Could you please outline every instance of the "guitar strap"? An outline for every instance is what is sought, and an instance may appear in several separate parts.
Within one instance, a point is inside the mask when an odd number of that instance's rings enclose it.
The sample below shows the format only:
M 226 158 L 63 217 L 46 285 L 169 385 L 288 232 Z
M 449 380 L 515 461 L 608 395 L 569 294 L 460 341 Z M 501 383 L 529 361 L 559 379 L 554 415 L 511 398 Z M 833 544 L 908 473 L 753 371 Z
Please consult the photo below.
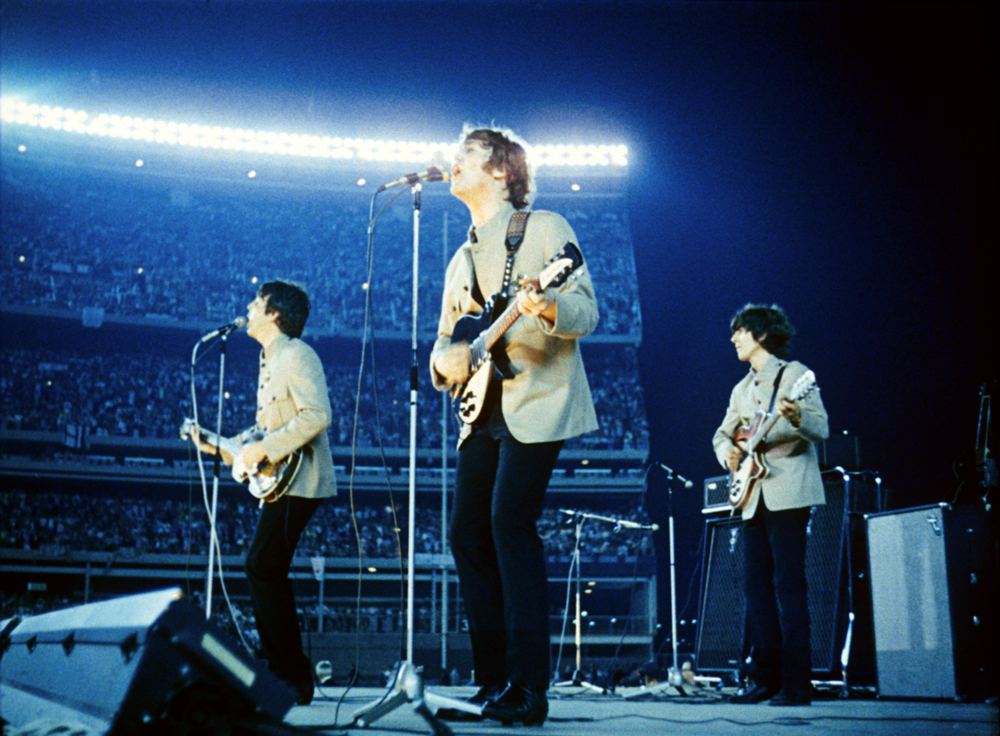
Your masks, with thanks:
M 770 415 L 773 411 L 779 386 L 785 369 L 787 367 L 787 363 L 782 365 L 777 374 L 774 384 L 774 386 L 770 403 L 768 410 L 768 415 Z M 766 442 L 766 436 L 760 439 L 762 442 Z
M 505 240 L 505 246 L 507 255 L 502 285 L 497 293 L 505 297 L 511 278 L 514 258 L 523 239 L 527 221 L 531 213 L 527 211 L 519 211 L 514 213 L 509 222 Z M 487 304 L 479 284 L 478 279 L 474 276 L 473 280 L 472 297 L 476 302 L 482 305 Z
M 522 242 L 530 212 L 526 211 L 517 211 L 510 219 L 505 239 L 505 246 L 507 254 L 502 284 L 497 294 L 497 301 L 494 305 L 494 318 L 505 309 L 508 297 L 507 291 L 510 284 L 515 256 Z M 481 425 L 488 421 L 495 408 L 500 405 L 501 395 L 501 383 L 497 378 L 501 375 L 500 366 L 507 366 L 507 360 L 502 341 L 491 349 L 494 361 L 494 372 L 489 382 L 479 416 L 474 424 Z M 479 286 L 478 278 L 473 273 L 473 285 L 472 297 L 482 304 L 486 304 Z

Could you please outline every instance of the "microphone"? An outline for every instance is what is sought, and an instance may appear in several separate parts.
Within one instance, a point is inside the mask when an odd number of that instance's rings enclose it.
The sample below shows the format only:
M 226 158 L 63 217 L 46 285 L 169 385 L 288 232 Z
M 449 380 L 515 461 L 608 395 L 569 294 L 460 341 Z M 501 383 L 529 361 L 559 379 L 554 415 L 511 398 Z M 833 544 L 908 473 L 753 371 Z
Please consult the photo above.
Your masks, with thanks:
M 655 531 L 659 531 L 659 525 L 654 523 L 650 524 L 642 524 L 626 520 L 616 520 L 616 527 L 632 529 Z
M 661 463 L 656 463 L 669 474 L 674 477 L 683 482 L 685 488 L 690 488 L 694 485 L 692 481 L 684 477 L 677 473 L 672 469 L 665 465 Z
M 377 193 L 392 188 L 403 185 L 413 186 L 421 181 L 436 182 L 450 180 L 450 171 L 445 167 L 432 166 L 422 171 L 408 174 L 379 187 Z
M 236 318 L 230 323 L 219 328 L 207 334 L 201 338 L 199 342 L 203 343 L 216 337 L 222 335 L 226 335 L 246 325 L 247 321 L 245 317 L 241 316 Z

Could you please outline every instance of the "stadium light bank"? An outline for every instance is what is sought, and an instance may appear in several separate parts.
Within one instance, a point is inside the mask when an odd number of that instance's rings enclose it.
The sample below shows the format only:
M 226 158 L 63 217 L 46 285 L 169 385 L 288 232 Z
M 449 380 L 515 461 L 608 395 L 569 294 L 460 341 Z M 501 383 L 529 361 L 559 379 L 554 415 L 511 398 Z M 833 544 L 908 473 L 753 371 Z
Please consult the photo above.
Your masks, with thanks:
M 92 115 L 82 110 L 25 102 L 15 97 L 1 97 L 0 102 L 0 120 L 4 126 L 21 126 L 64 133 L 202 149 L 321 159 L 409 163 L 416 164 L 452 159 L 457 143 L 405 141 L 310 135 L 186 123 L 107 113 Z M 530 146 L 529 156 L 537 167 L 567 168 L 588 167 L 623 169 L 628 166 L 628 148 L 624 145 L 572 144 L 546 145 Z

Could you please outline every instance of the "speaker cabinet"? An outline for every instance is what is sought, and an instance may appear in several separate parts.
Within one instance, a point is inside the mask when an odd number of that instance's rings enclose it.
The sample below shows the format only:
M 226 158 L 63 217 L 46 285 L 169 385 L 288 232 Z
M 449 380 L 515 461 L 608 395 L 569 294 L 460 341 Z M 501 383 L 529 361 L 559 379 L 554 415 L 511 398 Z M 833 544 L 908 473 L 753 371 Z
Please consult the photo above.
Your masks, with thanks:
M 851 630 L 848 670 L 853 684 L 860 684 L 873 679 L 871 637 L 864 631 L 868 618 L 862 613 L 868 609 L 867 589 L 855 585 L 866 578 L 866 558 L 851 540 L 864 533 L 857 510 L 872 510 L 877 502 L 875 486 L 837 473 L 824 483 L 827 504 L 813 508 L 809 524 L 806 551 L 806 567 L 811 625 L 811 656 L 814 676 L 820 678 L 841 677 L 844 670 L 842 658 L 850 624 Z M 697 666 L 703 672 L 739 670 L 744 656 L 745 602 L 743 592 L 743 523 L 739 517 L 707 520 L 706 542 L 696 647 Z M 861 612 L 851 622 L 850 613 Z
M 18 727 L 39 718 L 58 719 L 81 724 L 112 736 L 131 734 L 229 734 L 235 724 L 280 722 L 294 702 L 294 693 L 257 662 L 249 659 L 224 633 L 211 631 L 201 610 L 181 597 L 179 588 L 81 606 L 8 623 L 0 640 L 0 687 L 3 719 Z
M 982 507 L 937 505 L 866 516 L 867 526 L 878 694 L 884 698 L 950 699 L 979 698 L 994 693 L 996 643 L 990 582 L 990 547 Z
M 701 673 L 739 670 L 743 656 L 745 605 L 742 589 L 744 562 L 742 520 L 738 517 L 711 519 L 707 523 L 705 560 L 703 569 L 700 610 L 696 640 L 696 664 Z

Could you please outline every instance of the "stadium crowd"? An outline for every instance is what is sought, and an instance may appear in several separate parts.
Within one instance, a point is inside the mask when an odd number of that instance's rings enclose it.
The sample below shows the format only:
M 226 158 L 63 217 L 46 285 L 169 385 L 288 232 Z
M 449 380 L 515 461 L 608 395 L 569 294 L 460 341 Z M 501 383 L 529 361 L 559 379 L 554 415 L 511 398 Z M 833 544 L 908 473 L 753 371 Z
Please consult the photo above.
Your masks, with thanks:
M 32 549 L 58 555 L 68 552 L 111 552 L 126 558 L 144 554 L 207 554 L 210 536 L 208 514 L 204 505 L 177 499 L 71 493 L 35 492 L 13 489 L 0 493 L 0 548 Z M 355 505 L 353 516 L 347 499 L 337 498 L 322 505 L 304 532 L 296 553 L 301 557 L 384 559 L 406 554 L 406 530 L 407 508 L 398 504 L 394 517 L 390 505 Z M 216 531 L 221 555 L 244 555 L 256 522 L 257 504 L 248 496 L 237 500 L 221 497 L 218 502 Z M 582 526 L 581 554 L 626 558 L 653 553 L 648 535 L 637 532 L 614 534 L 609 526 L 597 521 Z M 562 557 L 572 554 L 575 543 L 575 528 L 558 509 L 546 509 L 538 526 L 549 556 Z M 415 553 L 442 553 L 440 508 L 416 508 Z M 601 508 L 576 510 L 632 521 L 644 520 L 638 508 L 613 508 L 607 504 Z
M 10 267 L 0 271 L 0 284 L 9 305 L 79 312 L 86 308 L 101 310 L 104 315 L 207 323 L 224 322 L 243 312 L 256 279 L 289 278 L 307 284 L 315 303 L 309 329 L 315 333 L 341 334 L 364 327 L 366 288 L 373 297 L 372 326 L 379 330 L 409 334 L 411 324 L 412 228 L 405 206 L 388 210 L 376 228 L 370 279 L 367 264 L 368 207 L 362 192 L 334 195 L 327 191 L 257 190 L 245 182 L 238 186 L 189 181 L 180 186 L 143 176 L 140 170 L 129 176 L 77 169 L 4 164 L 2 189 L 3 261 Z M 551 205 L 567 217 L 580 239 L 595 285 L 602 316 L 595 335 L 638 336 L 641 328 L 636 277 L 627 216 L 621 199 L 576 199 Z M 464 239 L 469 218 L 450 197 L 427 198 L 423 216 L 418 314 L 426 316 L 420 330 L 434 333 L 446 260 Z M 442 252 L 446 216 L 448 243 Z
M 28 349 L 5 345 L 0 353 L 0 426 L 10 429 L 63 432 L 68 425 L 84 427 L 87 434 L 98 436 L 174 438 L 185 418 L 192 417 L 190 364 L 154 350 L 141 353 L 87 354 L 77 351 Z M 595 449 L 645 449 L 648 445 L 648 432 L 633 348 L 628 347 L 593 355 L 587 367 L 602 428 L 567 445 Z M 387 363 L 378 367 L 378 410 L 370 370 L 366 375 L 359 407 L 358 447 L 374 447 L 381 443 L 388 447 L 406 447 L 409 439 L 409 366 Z M 321 347 L 334 417 L 329 436 L 334 447 L 347 447 L 352 441 L 358 380 L 356 360 Z M 227 361 L 225 386 L 231 387 L 224 405 L 223 434 L 234 434 L 253 423 L 256 362 Z M 418 439 L 421 447 L 440 447 L 441 396 L 425 382 L 421 386 Z M 215 427 L 217 371 L 216 365 L 194 371 L 203 424 Z M 455 421 L 449 410 L 452 434 Z

